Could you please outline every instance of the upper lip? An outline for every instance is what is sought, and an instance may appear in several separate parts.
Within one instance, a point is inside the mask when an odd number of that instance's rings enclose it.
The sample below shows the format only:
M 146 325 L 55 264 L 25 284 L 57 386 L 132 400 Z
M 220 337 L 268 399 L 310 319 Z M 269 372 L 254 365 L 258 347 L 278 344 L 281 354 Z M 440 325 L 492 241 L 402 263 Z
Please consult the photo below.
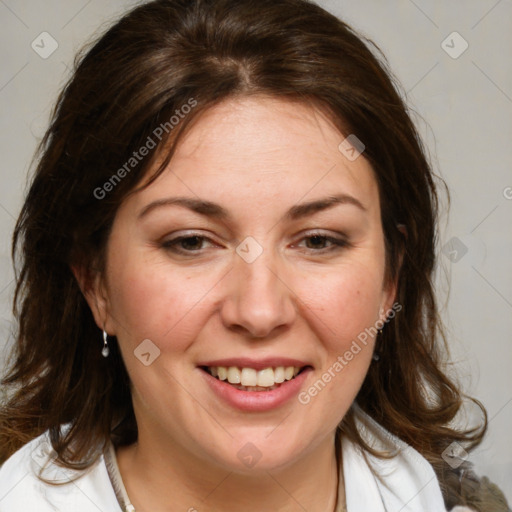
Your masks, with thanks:
M 257 370 L 262 370 L 271 367 L 275 368 L 278 367 L 297 367 L 301 368 L 307 366 L 311 366 L 306 362 L 301 360 L 285 357 L 268 357 L 259 359 L 255 359 L 246 357 L 234 358 L 227 358 L 204 361 L 199 363 L 198 366 L 207 367 L 227 367 L 250 368 Z

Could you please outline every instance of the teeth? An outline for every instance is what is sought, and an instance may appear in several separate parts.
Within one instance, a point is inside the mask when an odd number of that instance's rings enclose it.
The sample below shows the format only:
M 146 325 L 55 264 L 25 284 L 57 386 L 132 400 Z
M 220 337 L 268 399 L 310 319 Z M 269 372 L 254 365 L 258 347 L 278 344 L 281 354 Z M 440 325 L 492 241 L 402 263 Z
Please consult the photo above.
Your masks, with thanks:
M 292 379 L 300 372 L 300 367 L 295 367 L 291 366 L 287 367 L 282 366 L 274 368 L 269 367 L 259 371 L 252 368 L 224 367 L 221 366 L 217 367 L 208 367 L 208 370 L 211 375 L 223 381 L 227 380 L 231 384 L 238 385 L 237 388 L 249 391 L 257 391 L 261 388 L 273 389 L 276 385 Z
M 285 374 L 284 367 L 276 367 L 274 371 L 274 379 L 275 383 L 280 383 L 284 382 L 285 378 Z
M 274 370 L 271 368 L 267 368 L 263 370 L 262 370 L 257 373 L 257 385 L 261 387 L 270 387 L 274 385 L 275 381 L 274 374 Z
M 258 382 L 258 378 L 256 370 L 255 370 L 251 368 L 243 368 L 241 372 L 241 384 L 244 386 L 256 386 Z
M 241 374 L 237 367 L 229 367 L 227 370 L 227 379 L 229 383 L 234 384 L 240 384 L 241 382 Z
M 277 385 L 274 385 L 270 387 L 250 386 L 237 385 L 233 385 L 238 389 L 244 391 L 249 391 L 254 392 L 254 391 L 258 392 L 265 391 L 270 391 L 278 387 Z

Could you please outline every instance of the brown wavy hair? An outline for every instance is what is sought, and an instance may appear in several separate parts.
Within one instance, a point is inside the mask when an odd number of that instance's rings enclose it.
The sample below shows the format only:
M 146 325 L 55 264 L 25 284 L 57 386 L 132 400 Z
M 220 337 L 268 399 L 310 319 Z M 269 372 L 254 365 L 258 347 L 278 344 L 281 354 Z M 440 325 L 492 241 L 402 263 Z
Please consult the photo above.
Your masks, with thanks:
M 386 327 L 380 339 L 380 361 L 371 366 L 356 400 L 359 406 L 382 425 L 424 455 L 436 470 L 448 504 L 453 476 L 440 454 L 455 440 L 469 450 L 479 443 L 486 429 L 486 412 L 482 406 L 482 424 L 469 430 L 451 427 L 465 399 L 458 387 L 442 369 L 448 354 L 433 289 L 439 201 L 437 189 L 444 183 L 435 176 L 400 89 L 378 48 L 344 23 L 315 4 L 304 0 L 157 0 L 139 6 L 119 20 L 96 43 L 76 58 L 74 74 L 60 95 L 48 130 L 40 146 L 35 173 L 13 235 L 13 256 L 16 272 L 14 311 L 19 327 L 10 367 L 3 380 L 10 398 L 0 407 L 0 463 L 33 438 L 48 430 L 62 465 L 81 469 L 90 466 L 111 438 L 116 445 L 131 444 L 137 437 L 128 376 L 115 340 L 111 340 L 111 358 L 101 358 L 101 335 L 71 269 L 80 267 L 90 277 L 103 270 L 105 248 L 116 211 L 127 195 L 133 193 L 161 153 L 166 157 L 153 175 L 161 174 L 186 128 L 211 106 L 236 95 L 266 95 L 316 106 L 329 116 L 343 135 L 354 134 L 366 145 L 364 156 L 373 168 L 379 189 L 386 254 L 387 279 L 399 279 L 396 299 L 403 308 Z M 155 149 L 114 183 L 111 178 L 153 134 L 192 99 L 198 104 L 175 127 L 164 132 Z M 360 444 L 352 409 L 345 416 L 338 430 Z M 99 192 L 110 179 L 109 193 Z M 66 433 L 59 427 L 65 423 L 72 427 Z

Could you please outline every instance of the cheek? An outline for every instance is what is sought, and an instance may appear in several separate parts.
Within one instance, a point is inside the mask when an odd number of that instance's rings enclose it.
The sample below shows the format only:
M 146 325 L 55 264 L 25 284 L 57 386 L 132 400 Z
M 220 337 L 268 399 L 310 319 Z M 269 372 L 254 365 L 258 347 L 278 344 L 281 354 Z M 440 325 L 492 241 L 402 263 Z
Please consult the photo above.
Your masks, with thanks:
M 328 276 L 312 275 L 304 276 L 300 295 L 307 307 L 315 315 L 309 315 L 316 325 L 327 334 L 322 338 L 330 340 L 330 345 L 340 350 L 366 328 L 373 326 L 378 319 L 379 312 L 383 297 L 382 286 L 382 275 L 377 266 L 373 267 L 364 265 L 349 265 L 336 271 L 331 271 Z
M 143 340 L 148 338 L 162 348 L 166 340 L 172 340 L 172 344 L 166 343 L 166 350 L 183 351 L 194 337 L 201 324 L 198 318 L 204 311 L 205 305 L 204 301 L 205 291 L 213 287 L 207 275 L 202 280 L 194 279 L 175 270 L 171 272 L 162 264 L 152 264 L 136 258 L 124 258 L 118 266 L 111 265 L 109 285 L 111 301 L 111 315 L 120 328 L 118 335 L 125 344 L 127 340 L 131 346 L 135 346 Z
M 321 418 L 326 433 L 335 428 L 354 401 L 367 373 L 372 357 L 374 341 L 372 328 L 377 320 L 382 297 L 381 283 L 382 277 L 377 265 L 370 267 L 353 265 L 343 271 L 331 274 L 329 279 L 310 277 L 304 281 L 303 296 L 308 298 L 306 307 L 303 314 L 307 315 L 309 326 L 313 328 L 317 337 L 321 342 L 322 348 L 320 352 L 318 372 L 299 396 L 299 402 L 307 408 L 311 418 Z M 322 286 L 317 286 L 320 281 Z

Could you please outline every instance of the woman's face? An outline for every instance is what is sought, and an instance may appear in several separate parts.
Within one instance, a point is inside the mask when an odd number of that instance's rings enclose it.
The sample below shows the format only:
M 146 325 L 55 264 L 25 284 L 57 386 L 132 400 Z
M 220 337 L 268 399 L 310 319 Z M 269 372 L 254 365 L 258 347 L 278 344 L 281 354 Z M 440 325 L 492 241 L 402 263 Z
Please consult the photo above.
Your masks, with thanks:
M 331 451 L 335 429 L 354 400 L 370 365 L 374 340 L 367 330 L 384 318 L 393 301 L 394 287 L 385 283 L 385 256 L 378 190 L 369 162 L 337 149 L 344 138 L 319 112 L 306 105 L 261 97 L 225 101 L 203 114 L 180 143 L 168 169 L 152 185 L 128 198 L 118 210 L 109 241 L 104 282 L 96 288 L 96 318 L 99 325 L 117 337 L 131 381 L 140 442 L 155 443 L 183 459 L 192 458 L 230 470 L 241 471 L 285 467 L 326 447 Z

